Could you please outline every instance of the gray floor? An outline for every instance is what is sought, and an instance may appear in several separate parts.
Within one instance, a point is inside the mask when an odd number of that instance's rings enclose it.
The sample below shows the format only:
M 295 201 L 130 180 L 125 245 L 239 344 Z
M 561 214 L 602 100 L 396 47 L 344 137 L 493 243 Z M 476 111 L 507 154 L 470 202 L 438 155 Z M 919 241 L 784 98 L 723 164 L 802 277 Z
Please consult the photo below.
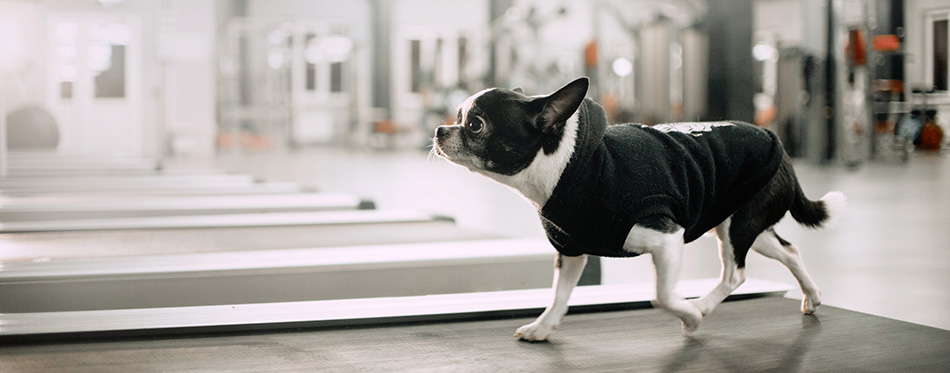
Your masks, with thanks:
M 843 191 L 849 198 L 849 210 L 837 228 L 820 231 L 804 230 L 787 217 L 777 228 L 782 235 L 802 248 L 806 264 L 822 290 L 824 304 L 950 330 L 950 231 L 950 158 L 938 155 L 914 155 L 908 164 L 870 163 L 852 172 L 836 166 L 796 165 L 799 177 L 807 194 L 815 200 L 831 189 Z M 219 167 L 230 171 L 245 172 L 272 181 L 295 181 L 314 184 L 324 191 L 355 193 L 375 200 L 380 208 L 406 208 L 453 215 L 463 228 L 504 236 L 543 236 L 536 213 L 527 202 L 505 187 L 429 156 L 422 151 L 368 152 L 338 149 L 313 149 L 292 154 L 266 153 L 225 155 L 214 161 L 175 160 L 173 167 Z M 718 256 L 714 239 L 705 237 L 689 245 L 683 278 L 717 277 L 719 272 Z M 606 260 L 604 267 L 604 283 L 651 282 L 653 274 L 648 259 Z M 780 264 L 752 253 L 747 272 L 748 276 L 794 283 L 792 276 Z

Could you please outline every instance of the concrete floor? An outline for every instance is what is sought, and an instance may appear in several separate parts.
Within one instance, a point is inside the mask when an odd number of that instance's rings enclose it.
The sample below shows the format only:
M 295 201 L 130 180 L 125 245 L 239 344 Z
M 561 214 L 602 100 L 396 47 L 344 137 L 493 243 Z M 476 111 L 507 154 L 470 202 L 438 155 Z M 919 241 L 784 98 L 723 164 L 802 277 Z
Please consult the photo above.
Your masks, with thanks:
M 820 231 L 805 230 L 788 217 L 776 227 L 782 236 L 800 247 L 810 272 L 823 291 L 823 302 L 828 305 L 950 330 L 950 265 L 950 159 L 946 155 L 913 155 L 908 164 L 870 163 L 853 172 L 834 166 L 821 166 L 799 163 L 795 167 L 806 194 L 814 200 L 831 190 L 841 190 L 850 198 L 848 211 L 836 228 Z M 454 216 L 462 228 L 515 237 L 544 237 L 536 212 L 526 201 L 507 188 L 419 151 L 364 151 L 322 148 L 292 153 L 225 154 L 213 161 L 173 160 L 172 166 L 217 167 L 236 172 L 244 172 L 271 181 L 295 181 L 316 185 L 321 191 L 354 193 L 376 200 L 379 208 L 424 210 Z M 714 238 L 704 237 L 688 245 L 682 278 L 711 278 L 719 275 L 719 260 Z M 653 274 L 649 259 L 611 259 L 604 262 L 603 283 L 651 282 Z M 750 252 L 747 276 L 794 283 L 794 278 L 780 264 Z

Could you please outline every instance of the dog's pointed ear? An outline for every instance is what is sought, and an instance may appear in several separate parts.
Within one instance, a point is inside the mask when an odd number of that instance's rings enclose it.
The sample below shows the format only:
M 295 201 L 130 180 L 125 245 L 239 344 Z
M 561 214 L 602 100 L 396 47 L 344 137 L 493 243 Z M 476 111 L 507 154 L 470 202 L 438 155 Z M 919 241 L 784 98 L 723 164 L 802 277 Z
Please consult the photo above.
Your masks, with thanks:
M 539 103 L 543 105 L 539 114 L 536 124 L 544 133 L 553 134 L 558 134 L 563 127 L 565 122 L 578 108 L 584 99 L 589 87 L 589 79 L 586 77 L 581 77 L 569 83 L 547 96 L 538 98 Z
M 525 94 L 523 88 L 521 87 L 517 87 L 510 89 L 514 92 L 523 95 Z

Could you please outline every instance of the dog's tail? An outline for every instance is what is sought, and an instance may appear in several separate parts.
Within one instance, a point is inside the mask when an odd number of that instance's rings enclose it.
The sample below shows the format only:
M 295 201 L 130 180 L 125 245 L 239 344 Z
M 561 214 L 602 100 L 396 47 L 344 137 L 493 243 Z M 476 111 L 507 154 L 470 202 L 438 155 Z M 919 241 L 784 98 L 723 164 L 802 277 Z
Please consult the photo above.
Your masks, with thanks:
M 793 218 L 801 224 L 810 228 L 821 228 L 832 227 L 836 225 L 838 219 L 844 211 L 846 204 L 846 197 L 842 192 L 836 191 L 830 192 L 826 194 L 818 201 L 812 201 L 807 199 L 799 186 L 796 198 L 790 207 L 790 212 Z

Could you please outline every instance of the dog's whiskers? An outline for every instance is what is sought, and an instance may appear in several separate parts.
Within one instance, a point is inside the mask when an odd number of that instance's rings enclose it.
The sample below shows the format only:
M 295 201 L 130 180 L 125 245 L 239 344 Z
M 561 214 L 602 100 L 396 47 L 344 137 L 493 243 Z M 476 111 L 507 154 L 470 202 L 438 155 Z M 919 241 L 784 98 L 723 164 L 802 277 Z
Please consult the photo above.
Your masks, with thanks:
M 435 145 L 433 141 L 428 147 L 429 150 L 427 154 L 426 164 L 430 163 L 434 160 L 439 158 L 439 157 L 435 148 Z

